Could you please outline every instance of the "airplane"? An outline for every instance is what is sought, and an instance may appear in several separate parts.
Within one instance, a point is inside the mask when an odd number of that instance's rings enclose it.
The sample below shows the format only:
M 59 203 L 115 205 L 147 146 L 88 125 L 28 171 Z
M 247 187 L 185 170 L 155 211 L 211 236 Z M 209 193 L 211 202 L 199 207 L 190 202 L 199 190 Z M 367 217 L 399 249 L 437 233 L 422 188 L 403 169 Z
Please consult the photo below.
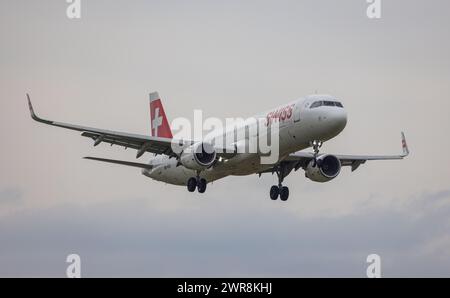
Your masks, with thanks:
M 174 139 L 159 93 L 154 92 L 149 95 L 150 103 L 151 136 L 141 135 L 94 128 L 42 119 L 35 114 L 29 95 L 27 97 L 31 118 L 45 124 L 82 132 L 81 136 L 92 138 L 94 147 L 103 143 L 137 149 L 136 159 L 148 152 L 155 154 L 148 163 L 143 163 L 95 157 L 83 157 L 86 159 L 139 168 L 144 176 L 170 184 L 185 186 L 189 192 L 204 193 L 209 183 L 231 175 L 240 176 L 255 174 L 276 173 L 278 180 L 276 185 L 271 186 L 269 194 L 271 199 L 285 201 L 289 199 L 289 188 L 283 185 L 284 180 L 292 171 L 305 170 L 305 177 L 313 181 L 322 183 L 330 181 L 338 176 L 343 166 L 350 166 L 352 172 L 367 161 L 380 160 L 398 160 L 410 155 L 404 133 L 401 133 L 402 155 L 344 155 L 319 153 L 323 143 L 339 135 L 347 125 L 347 114 L 342 103 L 335 96 L 315 94 L 303 97 L 256 116 L 255 118 L 266 118 L 266 125 L 277 122 L 279 127 L 279 154 L 276 163 L 266 164 L 261 162 L 261 152 L 252 153 L 240 152 L 238 147 L 244 139 L 236 139 L 231 148 L 216 148 L 213 141 L 230 132 L 220 131 L 208 139 L 192 140 Z M 244 123 L 236 130 L 249 129 L 248 124 Z M 178 144 L 181 150 L 174 150 L 173 144 Z M 301 151 L 312 147 L 313 152 Z M 243 134 L 243 138 L 248 138 L 248 134 Z M 256 138 L 260 138 L 257 131 Z

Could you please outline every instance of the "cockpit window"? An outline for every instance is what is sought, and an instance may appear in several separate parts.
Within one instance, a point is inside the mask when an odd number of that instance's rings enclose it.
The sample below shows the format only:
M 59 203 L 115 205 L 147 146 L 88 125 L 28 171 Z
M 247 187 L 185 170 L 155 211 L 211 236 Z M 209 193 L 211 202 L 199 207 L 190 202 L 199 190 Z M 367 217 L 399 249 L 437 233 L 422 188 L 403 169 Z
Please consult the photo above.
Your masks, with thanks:
M 344 108 L 343 107 L 342 103 L 335 101 L 315 101 L 315 102 L 311 104 L 310 108 L 316 108 L 322 106 L 335 106 L 340 108 Z
M 311 104 L 310 108 L 313 109 L 311 108 L 316 108 L 320 106 L 322 106 L 323 101 L 322 103 L 322 101 L 317 101 L 313 103 L 314 104 Z

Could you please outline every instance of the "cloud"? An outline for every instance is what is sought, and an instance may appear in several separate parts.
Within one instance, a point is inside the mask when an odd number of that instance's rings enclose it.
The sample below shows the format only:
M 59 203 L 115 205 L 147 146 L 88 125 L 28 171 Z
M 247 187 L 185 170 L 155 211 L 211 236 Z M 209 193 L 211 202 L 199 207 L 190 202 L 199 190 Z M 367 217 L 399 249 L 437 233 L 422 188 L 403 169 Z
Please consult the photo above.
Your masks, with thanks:
M 371 252 L 381 255 L 383 276 L 450 276 L 449 230 L 450 226 L 450 204 L 442 205 L 434 199 L 450 200 L 450 191 L 442 191 L 419 196 L 402 205 L 364 207 L 349 215 L 328 217 L 324 215 L 311 218 L 302 218 L 284 209 L 269 209 L 256 205 L 251 208 L 238 208 L 232 203 L 219 203 L 220 207 L 208 204 L 202 209 L 194 205 L 181 212 L 154 210 L 149 200 L 137 199 L 110 202 L 83 207 L 75 205 L 63 205 L 40 211 L 25 211 L 10 218 L 0 219 L 0 240 L 2 247 L 0 258 L 0 276 L 63 276 L 65 271 L 65 257 L 72 252 L 80 254 L 82 261 L 82 275 L 87 276 L 290 276 L 365 276 L 365 259 Z

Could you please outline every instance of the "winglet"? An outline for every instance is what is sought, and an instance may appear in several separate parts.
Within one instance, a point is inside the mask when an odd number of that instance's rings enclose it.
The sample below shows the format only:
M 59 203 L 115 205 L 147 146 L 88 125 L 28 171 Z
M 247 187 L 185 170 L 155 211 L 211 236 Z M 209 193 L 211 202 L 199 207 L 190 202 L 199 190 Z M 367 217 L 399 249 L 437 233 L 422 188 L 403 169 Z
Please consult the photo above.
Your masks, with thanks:
M 402 156 L 405 157 L 409 155 L 409 151 L 405 136 L 404 132 L 401 132 L 402 144 L 402 148 L 403 152 Z
M 32 118 L 36 120 L 35 118 L 37 118 L 32 105 L 29 94 L 27 93 L 26 95 L 27 97 L 29 109 L 30 113 Z
M 48 124 L 53 124 L 53 121 L 51 121 L 39 118 L 35 113 L 31 102 L 29 94 L 27 92 L 26 96 L 27 96 L 28 103 L 30 114 L 32 119 L 36 121 Z

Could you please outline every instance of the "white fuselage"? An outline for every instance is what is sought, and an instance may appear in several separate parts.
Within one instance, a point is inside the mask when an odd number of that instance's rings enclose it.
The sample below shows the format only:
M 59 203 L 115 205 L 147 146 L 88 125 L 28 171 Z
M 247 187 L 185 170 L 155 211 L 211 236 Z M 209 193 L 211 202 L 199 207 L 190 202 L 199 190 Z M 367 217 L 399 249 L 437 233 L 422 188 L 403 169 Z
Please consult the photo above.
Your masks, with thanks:
M 312 104 L 318 101 L 336 101 L 336 98 L 328 95 L 311 95 L 281 106 L 273 110 L 266 113 L 254 116 L 255 119 L 264 118 L 266 119 L 278 111 L 288 108 L 291 108 L 291 115 L 283 120 L 279 119 L 279 153 L 277 162 L 284 159 L 288 154 L 310 147 L 310 142 L 314 140 L 326 141 L 338 135 L 345 127 L 347 120 L 346 110 L 342 107 L 322 105 L 311 109 Z M 213 167 L 201 171 L 200 177 L 204 178 L 209 182 L 231 175 L 247 175 L 261 172 L 274 166 L 270 164 L 262 164 L 260 161 L 261 156 L 259 154 L 243 153 L 230 158 L 225 163 L 219 163 Z M 177 159 L 164 155 L 154 156 L 148 163 L 154 167 L 151 170 L 143 169 L 142 174 L 153 179 L 176 185 L 186 185 L 188 179 L 197 175 L 196 171 L 188 169 L 179 163 Z M 215 135 L 210 133 L 212 139 L 219 138 L 223 139 L 226 132 L 222 131 Z M 236 129 L 245 129 L 245 122 L 241 127 Z M 237 144 L 241 139 L 237 139 Z M 260 137 L 256 134 L 256 138 Z

